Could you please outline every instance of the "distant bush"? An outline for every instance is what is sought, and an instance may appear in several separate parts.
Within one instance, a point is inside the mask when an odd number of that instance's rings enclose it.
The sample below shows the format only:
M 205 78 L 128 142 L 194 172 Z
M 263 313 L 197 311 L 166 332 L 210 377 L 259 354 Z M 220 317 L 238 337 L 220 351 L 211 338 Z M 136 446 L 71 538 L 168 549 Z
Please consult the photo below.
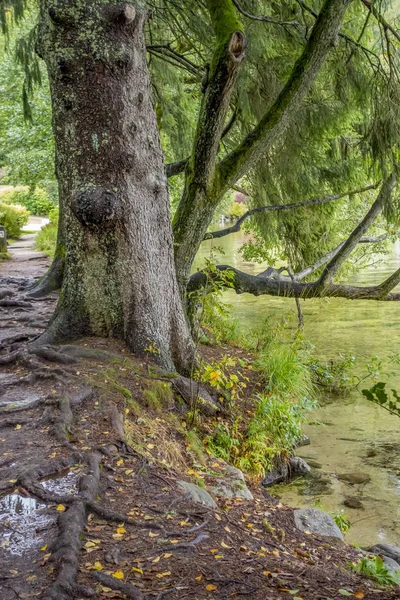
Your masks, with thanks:
M 27 224 L 29 217 L 29 212 L 23 206 L 12 206 L 0 201 L 0 224 L 6 228 L 7 236 L 9 238 L 16 238 L 20 237 L 22 227 Z
M 247 211 L 248 210 L 247 206 L 243 203 L 239 203 L 235 201 L 231 205 L 229 211 L 229 215 L 231 219 L 237 219 L 244 215 Z
M 49 197 L 48 193 L 44 190 L 40 188 L 36 188 L 35 190 L 23 189 L 5 192 L 1 197 L 1 201 L 7 204 L 18 205 L 25 207 L 32 215 L 43 216 L 49 216 L 49 214 L 56 206 L 54 202 Z
M 58 223 L 58 219 L 59 213 L 58 208 L 53 205 L 53 209 L 49 214 L 50 222 L 41 229 L 37 235 L 35 241 L 35 248 L 40 251 L 45 252 L 49 256 L 53 256 L 56 248 L 57 237 Z

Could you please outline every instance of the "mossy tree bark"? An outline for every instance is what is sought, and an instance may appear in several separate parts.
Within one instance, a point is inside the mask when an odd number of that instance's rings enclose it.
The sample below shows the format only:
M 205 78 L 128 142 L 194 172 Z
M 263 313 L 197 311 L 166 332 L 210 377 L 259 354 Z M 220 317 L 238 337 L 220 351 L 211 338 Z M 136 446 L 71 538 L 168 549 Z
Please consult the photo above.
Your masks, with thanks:
M 41 0 L 38 53 L 46 61 L 50 81 L 53 111 L 53 125 L 56 143 L 56 170 L 63 213 L 65 264 L 63 284 L 57 309 L 49 328 L 40 341 L 51 342 L 84 334 L 122 338 L 136 354 L 150 352 L 165 365 L 187 372 L 193 359 L 193 346 L 184 315 L 177 284 L 173 258 L 173 244 L 165 170 L 152 100 L 143 33 L 146 12 L 132 4 L 95 0 Z

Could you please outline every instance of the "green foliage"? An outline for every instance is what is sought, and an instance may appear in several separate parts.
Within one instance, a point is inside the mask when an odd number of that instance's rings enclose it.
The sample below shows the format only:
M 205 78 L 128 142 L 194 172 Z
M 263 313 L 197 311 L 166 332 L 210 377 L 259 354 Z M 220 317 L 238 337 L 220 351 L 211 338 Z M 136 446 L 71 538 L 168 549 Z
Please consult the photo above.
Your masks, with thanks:
M 343 391 L 354 385 L 354 376 L 350 375 L 350 371 L 355 365 L 356 361 L 355 356 L 349 354 L 347 355 L 340 355 L 340 360 L 321 361 L 313 355 L 307 365 L 310 370 L 311 370 L 314 381 L 320 385 L 328 389 L 329 391 L 338 393 Z
M 246 205 L 245 204 L 234 201 L 231 205 L 229 209 L 229 217 L 232 219 L 237 219 L 244 215 L 247 211 L 248 210 Z
M 400 585 L 400 572 L 393 573 L 385 564 L 383 560 L 379 555 L 373 558 L 364 557 L 357 563 L 351 563 L 351 568 L 355 571 L 372 579 L 382 585 Z
M 236 463 L 236 459 L 240 452 L 240 440 L 237 428 L 231 428 L 225 423 L 218 423 L 214 430 L 212 435 L 206 436 L 205 441 L 209 452 L 215 456 L 224 460 Z
M 35 239 L 35 248 L 40 251 L 45 252 L 49 256 L 53 256 L 55 252 L 56 248 L 58 227 L 58 208 L 54 207 L 49 214 L 50 222 L 47 224 L 40 230 Z
M 292 454 L 294 449 L 303 436 L 301 426 L 306 420 L 307 413 L 317 406 L 313 400 L 304 399 L 295 403 L 287 397 L 260 395 L 258 400 L 254 417 L 249 423 L 242 442 L 241 457 L 236 461 L 237 466 L 257 476 L 264 476 L 265 472 L 272 470 L 276 464 L 276 459 L 283 460 Z
M 339 511 L 339 512 L 333 515 L 333 518 L 337 526 L 338 526 L 342 533 L 346 533 L 350 528 L 351 526 L 350 517 L 342 510 Z
M 24 207 L 12 206 L 5 203 L 0 200 L 0 224 L 6 228 L 8 238 L 16 238 L 20 237 L 22 227 L 27 224 L 29 217 L 29 212 Z
M 158 411 L 169 407 L 173 405 L 174 395 L 170 383 L 161 381 L 153 381 L 148 384 L 146 388 L 143 392 L 143 398 L 147 406 L 148 406 Z
M 375 384 L 374 386 L 369 389 L 363 389 L 362 394 L 370 401 L 380 406 L 385 409 L 392 414 L 396 416 L 400 417 L 400 396 L 395 389 L 391 389 L 392 397 L 391 399 L 386 390 L 386 383 L 381 381 Z
M 207 383 L 216 390 L 219 395 L 222 396 L 222 400 L 226 400 L 230 408 L 243 389 L 247 387 L 245 382 L 249 379 L 244 376 L 231 371 L 237 366 L 237 360 L 231 357 L 225 356 L 219 361 L 213 361 L 207 364 L 202 365 L 196 374 L 196 378 L 203 382 Z
M 291 343 L 283 343 L 279 341 L 275 341 L 268 345 L 266 349 L 260 352 L 259 356 L 255 362 L 255 367 L 260 370 L 267 385 L 267 390 L 271 393 L 280 395 L 285 394 L 293 395 L 297 398 L 312 397 L 314 392 L 311 372 L 306 361 L 306 356 L 298 342 Z
M 40 216 L 49 216 L 50 214 L 56 207 L 55 203 L 51 201 L 46 190 L 39 188 L 32 189 L 19 189 L 12 191 L 8 191 L 2 194 L 1 199 L 4 203 L 23 206 L 33 215 Z

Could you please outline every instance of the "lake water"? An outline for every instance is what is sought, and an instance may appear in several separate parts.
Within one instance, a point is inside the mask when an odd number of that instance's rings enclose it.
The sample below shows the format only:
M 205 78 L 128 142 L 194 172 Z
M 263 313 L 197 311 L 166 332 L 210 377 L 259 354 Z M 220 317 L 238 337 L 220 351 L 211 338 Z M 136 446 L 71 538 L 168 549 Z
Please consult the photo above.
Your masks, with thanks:
M 400 545 L 400 419 L 369 402 L 355 389 L 342 396 L 330 396 L 321 392 L 318 399 L 321 406 L 312 413 L 312 419 L 321 425 L 307 424 L 304 429 L 312 444 L 299 448 L 298 455 L 321 464 L 319 468 L 313 468 L 311 476 L 274 489 L 285 503 L 299 507 L 317 506 L 335 514 L 343 509 L 350 517 L 352 525 L 346 536 L 347 541 L 365 546 L 384 541 Z M 304 331 L 306 338 L 315 344 L 317 357 L 337 360 L 341 354 L 351 353 L 357 357 L 359 365 L 364 365 L 372 355 L 378 355 L 389 371 L 393 369 L 388 360 L 389 355 L 400 351 L 400 305 L 395 302 L 352 301 L 343 299 L 301 300 L 305 322 Z M 233 316 L 239 317 L 242 327 L 255 327 L 265 318 L 271 316 L 278 318 L 295 307 L 293 299 L 282 299 L 265 296 L 255 297 L 248 294 L 237 295 L 230 289 L 225 294 L 225 299 L 233 305 Z M 226 254 L 217 261 L 256 275 L 270 265 L 244 262 L 238 250 L 246 237 L 240 232 L 220 239 L 204 241 L 195 264 L 200 267 L 212 251 L 213 246 L 221 246 Z M 397 244 L 390 255 L 384 257 L 380 264 L 366 269 L 351 279 L 354 284 L 367 285 L 379 283 L 400 266 L 400 244 Z M 352 485 L 338 479 L 337 475 L 345 473 L 362 473 L 370 476 L 370 482 Z M 364 508 L 355 509 L 344 506 L 343 502 L 350 497 L 360 500 Z M 399 375 L 389 380 L 389 387 L 400 390 L 400 367 Z

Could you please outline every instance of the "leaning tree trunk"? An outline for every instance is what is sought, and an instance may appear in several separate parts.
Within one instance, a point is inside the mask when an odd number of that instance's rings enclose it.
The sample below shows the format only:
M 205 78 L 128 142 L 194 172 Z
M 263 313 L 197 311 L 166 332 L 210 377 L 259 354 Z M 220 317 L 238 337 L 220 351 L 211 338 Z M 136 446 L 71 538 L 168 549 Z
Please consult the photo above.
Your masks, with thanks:
M 166 176 L 151 94 L 143 31 L 146 13 L 130 4 L 98 0 L 41 0 L 38 52 L 47 63 L 53 107 L 53 125 L 56 143 L 56 167 L 64 216 L 65 250 L 64 280 L 55 316 L 41 341 L 52 342 L 81 335 L 113 336 L 124 339 L 135 353 L 151 353 L 165 365 L 188 371 L 193 357 L 193 345 L 187 326 L 177 286 L 173 257 L 173 246 Z

